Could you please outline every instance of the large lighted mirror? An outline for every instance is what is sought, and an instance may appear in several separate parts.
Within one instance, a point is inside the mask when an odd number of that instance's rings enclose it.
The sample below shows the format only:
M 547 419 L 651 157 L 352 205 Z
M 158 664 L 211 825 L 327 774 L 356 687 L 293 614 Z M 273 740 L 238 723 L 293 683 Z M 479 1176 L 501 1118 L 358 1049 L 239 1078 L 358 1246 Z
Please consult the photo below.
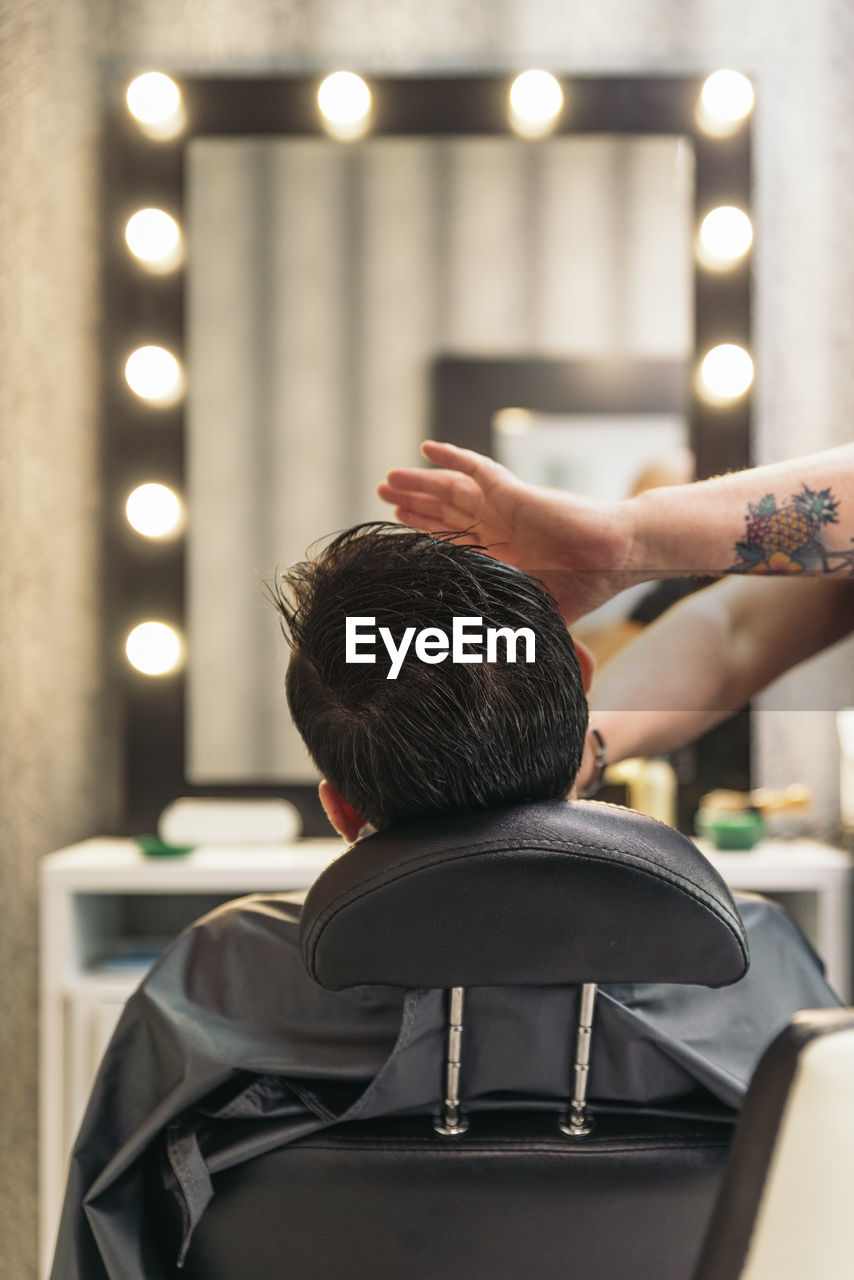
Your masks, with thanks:
M 512 78 L 374 81 L 369 133 L 345 142 L 327 136 L 318 118 L 314 80 L 181 81 L 184 131 L 162 138 L 138 129 L 118 100 L 107 131 L 107 217 L 112 230 L 146 206 L 172 214 L 181 230 L 164 270 L 146 270 L 112 232 L 107 248 L 105 358 L 132 379 L 126 354 L 141 343 L 170 387 L 148 400 L 111 373 L 105 380 L 104 426 L 111 527 L 111 624 L 121 636 L 148 618 L 173 626 L 180 642 L 174 666 L 155 676 L 129 666 L 115 641 L 116 684 L 124 717 L 127 824 L 139 828 L 180 792 L 281 793 L 309 806 L 315 775 L 283 706 L 284 647 L 261 584 L 318 538 L 358 521 L 388 516 L 374 491 L 389 466 L 417 462 L 419 441 L 432 434 L 490 451 L 525 478 L 592 491 L 631 487 L 633 476 L 666 454 L 693 449 L 700 475 L 747 462 L 748 399 L 710 406 L 696 393 L 696 362 L 715 342 L 749 342 L 749 279 L 746 260 L 725 271 L 705 267 L 696 253 L 700 220 L 717 205 L 749 206 L 749 134 L 705 136 L 695 120 L 702 79 L 583 79 L 564 85 L 567 105 L 553 137 L 520 138 L 508 129 L 507 92 Z M 146 538 L 127 527 L 123 503 L 132 487 L 154 482 L 172 486 L 183 502 L 176 537 Z M 177 352 L 181 366 L 168 367 L 159 347 Z
M 354 522 L 388 514 L 374 494 L 387 467 L 416 461 L 419 441 L 429 434 L 431 373 L 436 357 L 625 357 L 687 362 L 692 345 L 693 152 L 679 137 L 561 137 L 533 146 L 513 138 L 381 139 L 343 148 L 318 140 L 200 140 L 190 146 L 186 228 L 193 255 L 188 295 L 190 399 L 188 409 L 190 538 L 189 555 L 189 777 L 199 783 L 313 778 L 314 771 L 277 696 L 285 664 L 272 613 L 264 607 L 258 579 L 304 556 L 311 541 Z M 500 413 L 490 450 L 525 479 L 617 495 L 646 464 L 689 440 L 684 407 L 681 413 L 571 421 Z

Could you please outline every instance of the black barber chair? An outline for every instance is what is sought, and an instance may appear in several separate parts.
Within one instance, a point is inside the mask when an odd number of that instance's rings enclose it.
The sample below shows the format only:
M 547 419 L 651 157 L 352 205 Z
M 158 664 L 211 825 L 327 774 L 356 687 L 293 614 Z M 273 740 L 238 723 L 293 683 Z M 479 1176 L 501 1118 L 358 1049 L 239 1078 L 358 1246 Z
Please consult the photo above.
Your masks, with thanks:
M 307 895 L 301 926 L 303 960 L 314 979 L 329 990 L 374 983 L 448 989 L 448 1020 L 444 1059 L 436 1054 L 436 1116 L 411 1115 L 337 1126 L 214 1175 L 214 1196 L 193 1238 L 182 1276 L 207 1280 L 440 1280 L 568 1280 L 688 1280 L 693 1274 L 725 1163 L 732 1125 L 663 1114 L 603 1114 L 587 1104 L 586 1085 L 590 1053 L 597 1054 L 594 1009 L 597 983 L 660 982 L 723 986 L 739 980 L 749 964 L 744 929 L 727 887 L 690 841 L 666 826 L 612 805 L 548 802 L 401 826 L 362 840 L 323 873 Z M 568 1079 L 553 1113 L 524 1107 L 466 1111 L 466 1062 L 477 1027 L 466 1025 L 466 989 L 479 986 L 536 986 L 579 984 L 578 1023 L 566 1027 Z

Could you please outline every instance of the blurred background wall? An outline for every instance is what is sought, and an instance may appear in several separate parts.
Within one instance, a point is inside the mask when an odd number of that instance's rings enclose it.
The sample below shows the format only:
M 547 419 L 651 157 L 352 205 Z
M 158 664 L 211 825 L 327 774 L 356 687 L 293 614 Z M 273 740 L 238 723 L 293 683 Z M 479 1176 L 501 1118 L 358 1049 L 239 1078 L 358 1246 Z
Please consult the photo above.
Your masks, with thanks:
M 101 64 L 108 59 L 179 73 L 328 70 L 341 66 L 371 72 L 514 70 L 540 65 L 567 72 L 684 72 L 732 66 L 752 74 L 756 87 L 756 460 L 770 461 L 849 440 L 854 413 L 854 253 L 850 244 L 854 219 L 854 8 L 842 0 L 544 0 L 273 0 L 6 0 L 0 11 L 0 952 L 0 1058 L 4 1084 L 0 1116 L 0 1277 L 27 1280 L 35 1275 L 36 1131 L 36 881 L 40 854 L 111 825 L 116 803 L 115 748 L 99 674 L 99 583 L 96 400 L 98 372 L 96 286 L 98 239 L 95 203 Z M 851 681 L 851 646 L 781 684 L 757 719 L 757 782 L 803 780 L 817 788 L 820 820 L 836 805 L 837 756 L 831 708 Z

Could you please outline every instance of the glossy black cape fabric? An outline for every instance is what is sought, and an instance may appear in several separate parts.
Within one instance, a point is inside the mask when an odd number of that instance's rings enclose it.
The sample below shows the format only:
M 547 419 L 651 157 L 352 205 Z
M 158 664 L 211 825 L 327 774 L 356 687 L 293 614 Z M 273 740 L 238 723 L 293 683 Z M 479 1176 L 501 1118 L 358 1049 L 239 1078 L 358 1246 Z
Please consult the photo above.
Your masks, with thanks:
M 155 1138 L 168 1132 L 169 1158 L 189 1233 L 210 1196 L 209 1174 L 344 1119 L 365 1119 L 407 1110 L 434 1110 L 441 1098 L 445 998 L 440 991 L 366 987 L 333 993 L 316 986 L 302 967 L 298 944 L 299 899 L 296 894 L 249 897 L 222 907 L 194 925 L 170 945 L 128 1003 L 105 1055 L 73 1153 L 52 1280 L 165 1280 L 145 1225 L 142 1158 Z M 601 987 L 594 1030 L 590 1094 L 593 1099 L 654 1104 L 703 1086 L 724 1103 L 737 1108 L 761 1052 L 797 1009 L 838 1006 L 814 953 L 780 907 L 746 895 L 737 899 L 749 938 L 752 961 L 747 977 L 727 989 L 649 984 Z M 468 1106 L 498 1092 L 522 1094 L 533 1101 L 567 1096 L 577 990 L 569 987 L 482 987 L 468 991 L 462 1086 Z

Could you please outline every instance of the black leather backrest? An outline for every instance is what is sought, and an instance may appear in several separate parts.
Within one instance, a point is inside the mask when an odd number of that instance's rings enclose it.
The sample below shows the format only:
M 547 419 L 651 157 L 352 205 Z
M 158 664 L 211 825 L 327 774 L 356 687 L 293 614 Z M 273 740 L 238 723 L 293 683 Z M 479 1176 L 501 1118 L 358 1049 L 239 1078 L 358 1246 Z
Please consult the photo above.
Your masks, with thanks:
M 399 825 L 359 841 L 320 876 L 306 898 L 300 929 L 303 960 L 313 979 L 333 991 L 361 984 L 386 984 L 410 987 L 655 981 L 724 986 L 743 976 L 750 960 L 742 922 L 724 882 L 689 839 L 664 824 L 614 805 L 550 801 Z
M 601 1116 L 593 1136 L 580 1142 L 560 1137 L 553 1115 L 479 1114 L 463 1140 L 438 1138 L 425 1116 L 340 1126 L 212 1174 L 214 1195 L 193 1238 L 184 1271 L 171 1268 L 182 1230 L 173 1198 L 156 1187 L 149 1220 L 169 1268 L 162 1274 L 193 1280 L 484 1280 L 690 1280 L 723 1170 L 729 1126 Z

